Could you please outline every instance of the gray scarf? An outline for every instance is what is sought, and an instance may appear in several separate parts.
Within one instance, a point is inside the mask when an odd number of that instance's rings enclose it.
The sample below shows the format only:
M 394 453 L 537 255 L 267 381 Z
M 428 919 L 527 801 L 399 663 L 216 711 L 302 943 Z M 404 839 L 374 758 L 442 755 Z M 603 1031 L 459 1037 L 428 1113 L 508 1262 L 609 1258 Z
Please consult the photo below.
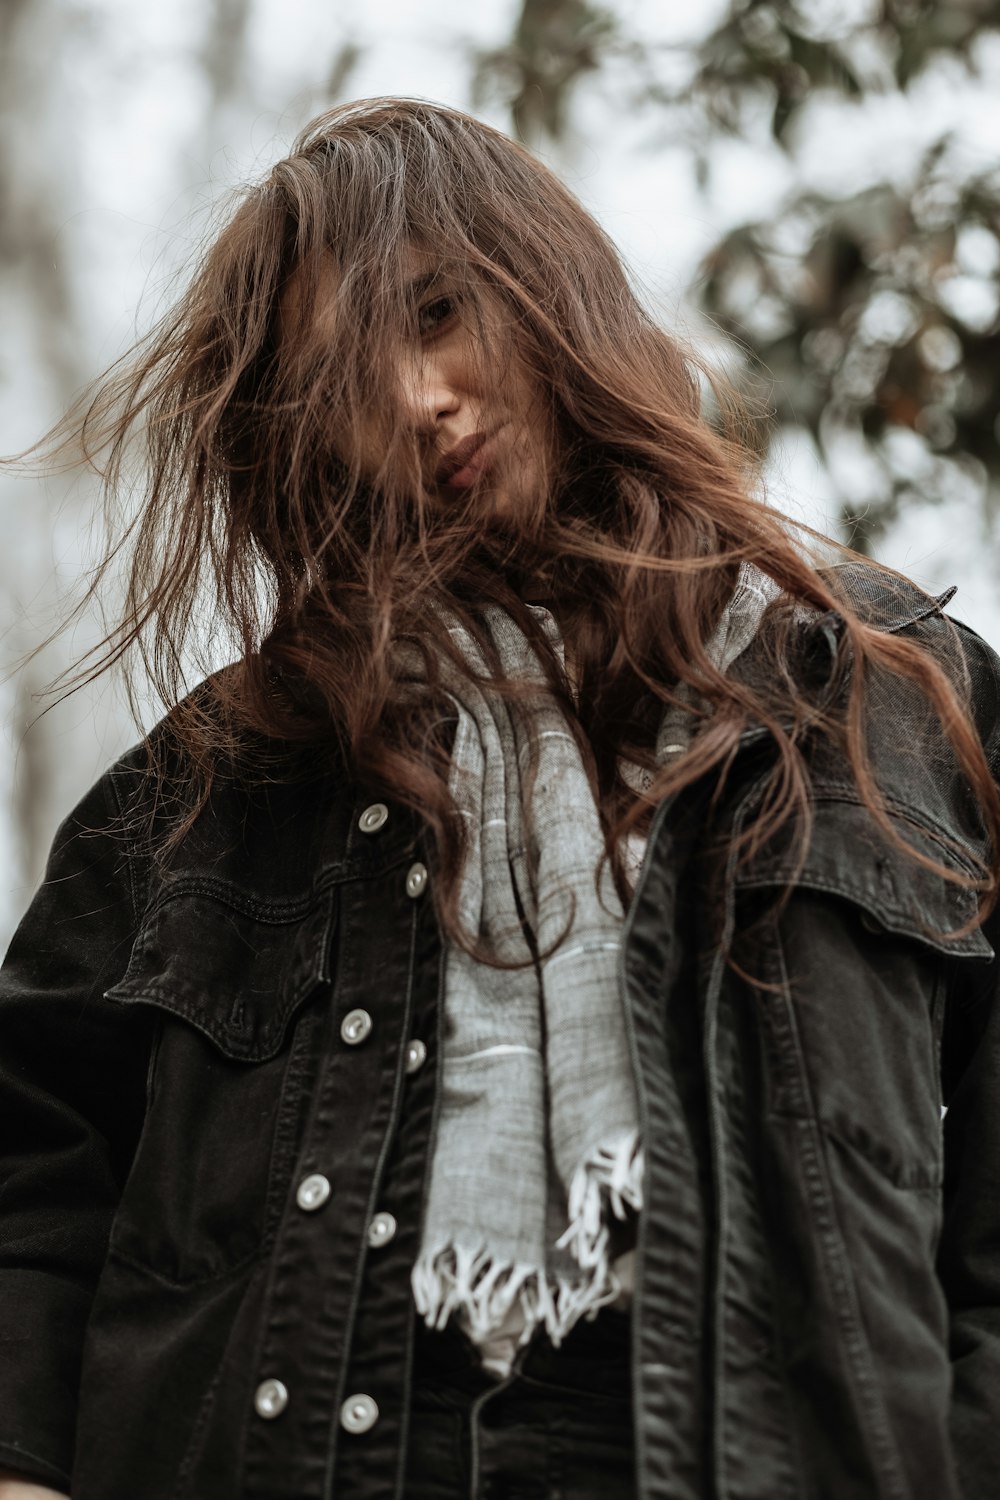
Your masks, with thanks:
M 420 1252 L 411 1274 L 415 1304 L 430 1326 L 441 1328 L 457 1309 L 477 1343 L 498 1327 L 516 1302 L 524 1318 L 522 1344 L 541 1323 L 557 1345 L 578 1320 L 617 1298 L 621 1289 L 610 1265 L 610 1222 L 642 1207 L 643 1162 L 636 1091 L 624 1024 L 617 968 L 624 916 L 607 861 L 598 886 L 594 876 L 605 845 L 597 810 L 576 744 L 548 688 L 533 648 L 505 610 L 489 608 L 486 619 L 506 676 L 540 684 L 531 705 L 512 704 L 443 663 L 444 681 L 458 714 L 449 785 L 468 827 L 469 851 L 459 890 L 463 928 L 486 938 L 501 958 L 527 960 L 531 953 L 519 910 L 543 955 L 573 916 L 567 936 L 551 956 L 524 968 L 502 971 L 474 961 L 452 944 L 445 955 L 443 1069 L 440 1109 Z M 725 615 L 706 650 L 724 671 L 749 642 L 776 587 L 764 575 L 745 567 Z M 687 746 L 690 715 L 676 707 L 665 714 L 656 744 L 659 765 Z M 528 713 L 534 721 L 539 763 L 530 801 L 534 842 L 525 846 L 523 810 L 529 754 Z M 470 668 L 486 673 L 476 642 L 456 623 L 452 631 Z M 563 643 L 552 614 L 539 607 L 540 621 L 560 661 Z M 631 766 L 623 769 L 638 790 L 643 780 Z

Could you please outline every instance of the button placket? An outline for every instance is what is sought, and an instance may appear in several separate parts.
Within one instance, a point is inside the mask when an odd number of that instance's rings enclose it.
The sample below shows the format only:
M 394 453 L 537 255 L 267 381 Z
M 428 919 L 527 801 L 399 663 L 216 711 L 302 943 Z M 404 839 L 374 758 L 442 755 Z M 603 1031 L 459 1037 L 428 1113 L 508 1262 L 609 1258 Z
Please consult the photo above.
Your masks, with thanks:
M 395 1276 L 393 1254 L 403 1239 L 403 1214 L 392 1243 L 382 1252 L 368 1246 L 367 1233 L 376 1209 L 397 1199 L 380 1193 L 388 1133 L 394 1132 L 405 1100 L 398 1076 L 410 1038 L 423 1031 L 413 1015 L 413 928 L 431 950 L 431 925 L 420 926 L 421 907 L 405 895 L 405 877 L 413 857 L 388 848 L 404 831 L 395 823 L 370 839 L 358 829 L 361 806 L 352 807 L 355 854 L 366 857 L 358 879 L 346 879 L 338 891 L 338 943 L 351 934 L 350 963 L 340 963 L 334 953 L 329 1038 L 314 1085 L 315 1098 L 302 1139 L 299 1171 L 289 1182 L 275 1258 L 276 1273 L 267 1286 L 266 1326 L 253 1368 L 258 1377 L 281 1371 L 292 1398 L 276 1425 L 249 1412 L 245 1463 L 257 1493 L 278 1495 L 310 1488 L 309 1455 L 317 1408 L 326 1396 L 322 1421 L 335 1423 L 346 1476 L 352 1462 L 365 1467 L 372 1448 L 366 1433 L 390 1443 L 399 1429 L 400 1405 L 393 1373 L 397 1349 L 404 1348 L 411 1306 L 408 1276 Z M 338 1332 L 352 1317 L 350 1297 L 367 1260 L 388 1284 L 389 1354 L 377 1355 L 377 1344 L 362 1340 L 346 1349 Z M 354 1235 L 338 1235 L 328 1216 L 355 1187 L 373 1204 Z M 318 1214 L 296 1205 L 296 1193 L 307 1177 L 326 1175 L 332 1194 Z M 343 1400 L 329 1408 L 325 1371 L 335 1371 Z M 422 963 L 423 982 L 430 983 L 430 951 Z M 359 1319 L 367 1316 L 366 1297 L 360 1297 Z M 395 919 L 387 931 L 386 914 L 390 909 Z M 314 1316 L 319 1305 L 331 1316 Z

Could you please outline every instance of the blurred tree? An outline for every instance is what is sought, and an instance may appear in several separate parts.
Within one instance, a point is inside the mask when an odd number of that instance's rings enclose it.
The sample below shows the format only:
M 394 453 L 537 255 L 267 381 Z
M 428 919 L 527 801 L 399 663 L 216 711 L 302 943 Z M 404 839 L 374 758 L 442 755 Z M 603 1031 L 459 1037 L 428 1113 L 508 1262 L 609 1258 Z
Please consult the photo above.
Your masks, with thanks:
M 707 256 L 698 286 L 700 305 L 744 348 L 747 380 L 759 381 L 764 368 L 778 420 L 807 427 L 836 478 L 838 446 L 863 440 L 875 464 L 861 511 L 851 496 L 842 500 L 842 520 L 855 547 L 869 547 L 920 491 L 948 495 L 955 472 L 976 484 L 986 504 L 995 506 L 1000 495 L 1000 317 L 1000 169 L 961 180 L 948 166 L 947 141 L 929 151 L 909 192 L 885 183 L 843 201 L 797 192 L 777 220 L 738 227 Z M 807 242 L 804 249 L 789 246 L 795 227 Z M 914 439 L 924 453 L 914 477 Z
M 207 11 L 207 26 L 201 41 L 201 64 L 209 84 L 211 107 L 216 111 L 242 95 L 248 70 L 246 58 L 247 35 L 250 16 L 248 0 L 213 0 Z
M 609 10 L 582 0 L 523 0 L 512 38 L 506 46 L 475 55 L 472 91 L 474 107 L 491 97 L 499 97 L 509 109 L 516 134 L 527 146 L 538 147 L 546 139 L 561 142 L 567 130 L 569 105 L 576 86 L 583 77 L 603 66 L 611 52 L 621 46 L 620 28 Z
M 7 0 L 0 10 L 0 266 L 4 274 L 0 314 L 5 334 L 0 380 L 16 403 L 33 401 L 50 418 L 68 405 L 87 375 L 73 284 L 62 241 L 63 223 L 77 161 L 77 144 L 63 112 L 58 73 L 74 31 L 49 0 Z M 10 817 L 8 855 L 11 868 L 36 880 L 51 833 L 48 809 L 63 764 L 93 735 L 93 725 L 60 725 L 50 716 L 38 717 L 42 692 L 51 675 L 67 665 L 72 647 L 63 641 L 42 656 L 32 656 L 17 677 L 10 722 L 14 743 L 2 746 L 4 781 L 17 782 L 17 795 L 7 794 L 4 811 Z M 39 618 L 51 624 L 59 581 L 53 562 L 53 545 L 59 531 L 66 487 L 57 480 L 30 490 L 4 475 L 2 488 L 11 513 L 0 554 L 0 594 L 10 612 L 3 633 L 5 652 L 15 660 L 38 642 Z M 67 758 L 67 739 L 76 743 Z
M 884 182 L 839 199 L 799 183 L 767 219 L 731 228 L 705 258 L 691 292 L 693 303 L 732 340 L 744 380 L 758 395 L 763 381 L 778 424 L 805 425 L 838 486 L 838 455 L 863 447 L 870 461 L 865 495 L 843 482 L 840 509 L 847 536 L 861 549 L 871 546 L 915 492 L 945 497 L 972 482 L 987 506 L 1000 505 L 1000 167 L 972 168 L 947 134 L 927 149 L 910 183 Z M 873 95 L 904 94 L 944 59 L 973 77 L 980 66 L 984 34 L 1000 25 L 997 0 L 859 0 L 733 0 L 716 24 L 690 43 L 640 46 L 606 10 L 579 0 L 524 0 L 510 46 L 478 57 L 474 76 L 478 98 L 490 93 L 507 100 L 515 129 L 528 144 L 565 137 L 573 93 L 584 76 L 626 60 L 624 106 L 645 109 L 653 125 L 652 143 L 687 141 L 703 188 L 710 183 L 713 149 L 721 137 L 750 138 L 764 125 L 775 146 L 794 162 L 807 110 L 819 100 L 861 106 Z M 762 423 L 758 439 L 765 450 L 775 431 Z
M 949 133 L 926 149 L 909 183 L 885 181 L 840 199 L 797 185 L 768 219 L 733 228 L 707 255 L 694 289 L 697 303 L 743 349 L 745 378 L 756 385 L 765 377 L 778 421 L 806 426 L 837 483 L 838 451 L 851 452 L 862 442 L 872 462 L 864 495 L 841 494 L 841 517 L 849 540 L 862 550 L 872 546 L 912 499 L 946 498 L 970 482 L 991 509 L 1000 499 L 1000 166 L 974 167 Z M 774 142 L 794 159 L 802 116 L 819 93 L 860 104 L 869 93 L 905 93 L 930 68 L 950 57 L 954 69 L 977 75 L 984 31 L 1000 25 L 1000 8 L 989 0 L 884 0 L 850 19 L 849 10 L 829 3 L 735 3 L 717 28 L 700 44 L 691 81 L 670 100 L 653 86 L 647 95 L 684 111 L 706 172 L 712 133 L 738 134 L 763 100 Z

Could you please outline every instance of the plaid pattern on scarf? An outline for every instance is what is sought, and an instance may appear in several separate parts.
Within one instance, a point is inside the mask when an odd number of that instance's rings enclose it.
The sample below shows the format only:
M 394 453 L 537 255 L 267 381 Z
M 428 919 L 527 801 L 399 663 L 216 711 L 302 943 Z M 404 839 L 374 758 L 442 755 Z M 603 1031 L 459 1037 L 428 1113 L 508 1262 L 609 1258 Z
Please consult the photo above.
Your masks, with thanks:
M 517 970 L 499 970 L 475 961 L 452 944 L 445 955 L 443 1082 L 420 1253 L 411 1273 L 416 1306 L 431 1327 L 442 1327 L 457 1309 L 473 1340 L 484 1341 L 517 1303 L 523 1319 L 522 1344 L 541 1322 L 554 1343 L 620 1293 L 609 1257 L 611 1219 L 641 1208 L 643 1163 L 636 1091 L 623 1017 L 618 967 L 624 914 L 607 861 L 598 887 L 594 877 L 604 846 L 599 816 L 576 743 L 546 683 L 533 648 L 505 611 L 491 607 L 486 618 L 506 676 L 540 684 L 531 705 L 513 704 L 443 662 L 444 682 L 458 713 L 450 786 L 469 833 L 469 852 L 459 891 L 462 926 L 486 938 L 501 958 L 527 960 L 531 952 L 521 915 L 543 955 L 573 916 L 566 938 L 551 956 Z M 750 641 L 775 586 L 746 567 L 708 652 L 723 671 Z M 683 708 L 666 713 L 656 743 L 659 763 L 683 748 L 691 731 Z M 539 761 L 530 799 L 534 842 L 526 848 L 523 812 L 529 754 L 528 713 L 533 718 Z M 487 671 L 474 639 L 456 623 L 452 631 L 470 668 Z M 552 614 L 539 606 L 540 622 L 561 661 L 563 644 Z

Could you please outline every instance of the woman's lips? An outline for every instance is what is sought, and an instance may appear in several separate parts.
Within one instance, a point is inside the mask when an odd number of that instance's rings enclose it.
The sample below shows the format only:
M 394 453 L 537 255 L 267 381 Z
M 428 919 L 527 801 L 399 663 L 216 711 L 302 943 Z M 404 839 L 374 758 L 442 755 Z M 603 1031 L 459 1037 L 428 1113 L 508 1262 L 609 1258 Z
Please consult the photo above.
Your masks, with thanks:
M 455 447 L 439 467 L 436 481 L 445 488 L 463 489 L 471 486 L 490 468 L 495 460 L 495 441 L 500 426 L 484 434 L 472 434 Z M 457 458 L 459 466 L 451 467 Z
M 470 460 L 448 479 L 447 483 L 450 488 L 466 488 L 472 485 L 491 464 L 493 455 L 493 444 L 491 439 L 487 439 L 477 450 Z

